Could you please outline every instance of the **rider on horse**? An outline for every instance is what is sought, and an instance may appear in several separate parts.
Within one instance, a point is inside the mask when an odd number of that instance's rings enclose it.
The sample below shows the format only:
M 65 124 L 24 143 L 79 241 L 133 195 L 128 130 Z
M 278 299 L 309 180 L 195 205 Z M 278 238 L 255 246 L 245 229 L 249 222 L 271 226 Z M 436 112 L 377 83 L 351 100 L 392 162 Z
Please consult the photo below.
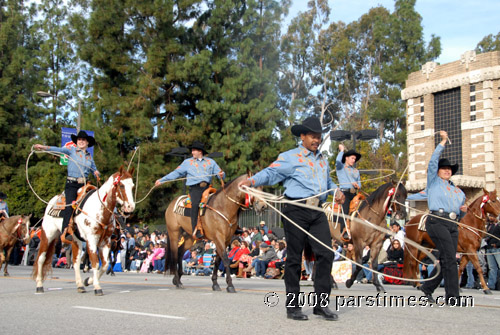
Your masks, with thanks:
M 74 210 L 71 205 L 77 198 L 77 193 L 78 189 L 84 186 L 84 181 L 92 171 L 97 178 L 100 174 L 91 155 L 87 150 L 95 144 L 95 139 L 84 131 L 80 130 L 77 135 L 71 135 L 71 139 L 76 146 L 65 147 L 45 146 L 37 143 L 34 147 L 37 150 L 51 151 L 65 154 L 69 156 L 68 165 L 68 175 L 65 186 L 65 190 L 66 206 L 64 210 L 62 230 L 62 238 L 66 238 L 68 241 L 72 241 L 71 235 L 66 236 L 68 225 Z M 78 234 L 77 229 L 74 234 Z
M 9 211 L 7 203 L 6 204 L 5 200 L 7 197 L 6 193 L 0 192 L 0 219 L 9 217 Z
M 220 179 L 225 179 L 225 174 L 213 159 L 203 156 L 207 153 L 203 143 L 195 141 L 190 148 L 193 157 L 185 160 L 173 171 L 155 182 L 155 187 L 167 181 L 187 176 L 186 185 L 189 186 L 189 195 L 191 202 L 191 220 L 193 236 L 197 239 L 204 238 L 200 230 L 196 230 L 196 235 L 194 235 L 195 229 L 197 224 L 199 207 L 203 193 L 209 186 L 213 174 L 217 174 Z
M 345 148 L 343 144 L 339 144 L 339 153 L 336 159 L 336 169 L 339 186 L 345 197 L 345 201 L 342 206 L 343 211 L 345 215 L 348 215 L 350 210 L 350 203 L 359 191 L 361 187 L 360 172 L 355 168 L 355 164 L 362 156 L 354 150 L 349 150 L 345 153 Z M 343 217 L 339 217 L 339 221 L 341 225 L 340 230 L 342 233 L 342 238 L 347 241 L 350 239 L 345 225 L 345 221 Z

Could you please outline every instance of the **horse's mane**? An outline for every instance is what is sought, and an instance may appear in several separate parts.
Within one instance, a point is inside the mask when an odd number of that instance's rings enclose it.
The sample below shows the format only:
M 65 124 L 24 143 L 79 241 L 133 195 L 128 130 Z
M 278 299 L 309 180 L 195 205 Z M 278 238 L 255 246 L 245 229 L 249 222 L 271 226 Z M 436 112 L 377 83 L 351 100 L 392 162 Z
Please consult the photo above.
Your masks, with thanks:
M 226 189 L 230 187 L 234 181 L 235 181 L 241 177 L 242 176 L 240 176 L 236 178 L 227 182 L 224 182 L 224 188 Z M 217 190 L 214 194 L 215 195 L 216 195 L 224 190 L 223 189 L 221 186 L 221 188 Z
M 385 192 L 388 187 L 393 185 L 392 182 L 388 182 L 382 185 L 373 192 L 362 202 L 358 211 L 360 211 L 366 207 L 367 206 L 372 206 L 377 199 Z

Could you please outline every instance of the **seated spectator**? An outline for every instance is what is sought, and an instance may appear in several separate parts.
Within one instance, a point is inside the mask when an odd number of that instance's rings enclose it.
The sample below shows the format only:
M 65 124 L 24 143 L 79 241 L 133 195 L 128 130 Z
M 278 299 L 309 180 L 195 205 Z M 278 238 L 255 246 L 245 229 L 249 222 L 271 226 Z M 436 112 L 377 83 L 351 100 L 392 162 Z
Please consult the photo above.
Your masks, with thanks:
M 165 245 L 162 241 L 161 243 L 155 244 L 158 246 L 154 249 L 153 258 L 153 272 L 156 273 L 163 273 L 165 269 L 165 258 L 164 260 L 165 252 Z
M 196 270 L 194 274 L 198 276 L 207 276 L 211 275 L 213 271 L 213 267 L 216 254 L 215 254 L 214 250 L 210 248 L 210 244 L 206 243 L 205 251 L 204 252 L 201 256 L 198 261 L 198 266 L 197 264 Z
M 135 245 L 129 256 L 130 264 L 130 270 L 133 271 L 138 271 L 138 269 L 140 269 L 143 259 L 143 254 L 141 254 L 141 247 L 139 244 L 135 244 Z
M 278 243 L 278 247 L 276 251 L 277 259 L 275 262 L 275 267 L 281 270 L 283 269 L 285 264 L 287 253 L 286 245 L 284 241 L 279 241 Z
M 198 258 L 199 260 L 198 251 L 195 249 L 191 251 L 191 257 L 185 261 L 183 261 L 183 272 L 186 274 L 190 274 L 195 272 L 196 271 L 196 267 L 198 264 Z M 184 265 L 185 263 L 185 267 Z
M 264 278 L 265 273 L 269 262 L 277 258 L 276 253 L 277 252 L 266 243 L 262 243 L 260 246 L 261 250 L 262 250 L 263 254 L 257 257 L 257 260 L 255 264 L 256 276 L 257 277 Z

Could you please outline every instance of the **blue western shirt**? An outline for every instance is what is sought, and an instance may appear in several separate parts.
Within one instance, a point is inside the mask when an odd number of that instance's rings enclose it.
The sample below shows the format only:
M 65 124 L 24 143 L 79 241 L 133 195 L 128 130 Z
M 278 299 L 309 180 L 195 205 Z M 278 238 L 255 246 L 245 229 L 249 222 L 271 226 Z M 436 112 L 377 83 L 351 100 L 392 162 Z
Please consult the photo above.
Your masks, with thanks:
M 6 215 L 9 215 L 9 211 L 7 203 L 5 201 L 1 201 L 0 204 L 0 210 L 6 210 L 4 211 L 8 214 Z
M 161 178 L 160 182 L 164 182 L 188 176 L 187 177 L 186 185 L 189 186 L 195 185 L 204 182 L 210 183 L 213 175 L 217 175 L 221 170 L 217 163 L 212 159 L 207 157 L 203 157 L 200 159 L 190 158 L 183 161 L 175 170 Z
M 97 169 L 94 161 L 90 153 L 86 151 L 81 150 L 74 146 L 68 147 L 60 147 L 50 146 L 47 150 L 61 153 L 65 154 L 69 156 L 68 163 L 68 177 L 76 178 L 80 178 L 84 177 L 87 178 L 90 173 L 94 173 Z
M 330 179 L 330 169 L 327 161 L 319 151 L 315 154 L 301 145 L 299 147 L 280 154 L 277 160 L 268 167 L 264 169 L 249 179 L 253 186 L 273 185 L 283 181 L 285 189 L 284 193 L 287 197 L 296 199 L 310 197 L 329 190 L 337 188 L 336 184 Z M 328 194 L 326 193 L 320 196 L 320 201 L 325 201 Z
M 459 214 L 460 212 L 460 208 L 465 202 L 465 194 L 450 181 L 447 181 L 437 176 L 439 159 L 441 154 L 444 149 L 443 145 L 439 144 L 432 155 L 428 166 L 427 177 L 427 186 L 428 204 L 429 210 L 436 211 L 442 209 L 446 212 L 453 212 Z
M 359 171 L 354 167 L 345 165 L 347 164 L 342 163 L 342 159 L 344 152 L 340 151 L 336 159 L 336 171 L 340 189 L 349 189 L 353 187 L 353 183 L 357 183 L 357 184 L 361 189 L 361 184 L 360 175 Z

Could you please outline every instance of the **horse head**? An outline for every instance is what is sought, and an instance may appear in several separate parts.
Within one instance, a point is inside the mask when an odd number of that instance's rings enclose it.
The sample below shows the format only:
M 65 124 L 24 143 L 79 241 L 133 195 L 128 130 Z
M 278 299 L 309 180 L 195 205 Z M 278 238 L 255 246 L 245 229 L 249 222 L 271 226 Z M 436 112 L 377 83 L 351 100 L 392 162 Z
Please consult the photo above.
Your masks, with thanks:
M 135 203 L 134 199 L 133 190 L 134 184 L 132 176 L 134 169 L 127 171 L 122 165 L 118 172 L 112 175 L 111 178 L 113 178 L 113 186 L 116 190 L 117 203 L 121 208 L 124 214 L 128 215 L 134 211 L 135 207 Z
M 253 208 L 257 213 L 261 213 L 264 209 L 266 207 L 265 203 L 254 196 L 239 189 L 238 184 L 245 179 L 249 178 L 253 175 L 249 171 L 248 173 L 237 178 L 233 181 L 228 184 L 225 190 L 226 197 L 231 201 L 239 205 L 241 209 L 248 209 Z M 262 190 L 262 187 L 258 188 L 258 189 Z
M 33 214 L 27 215 L 29 216 L 22 215 L 18 221 L 19 226 L 18 229 L 17 234 L 18 234 L 17 238 L 21 240 L 23 244 L 28 244 L 30 240 L 29 227 L 30 223 L 30 219 L 32 215 Z
M 407 215 L 405 203 L 407 196 L 407 191 L 404 184 L 392 181 L 392 187 L 388 187 L 388 194 L 389 204 L 386 210 L 390 209 L 392 213 L 394 218 L 397 220 L 405 219 Z
M 498 198 L 496 190 L 489 192 L 485 189 L 483 189 L 483 194 L 480 205 L 481 211 L 482 216 L 486 217 L 487 213 L 496 218 L 500 215 L 500 199 Z

